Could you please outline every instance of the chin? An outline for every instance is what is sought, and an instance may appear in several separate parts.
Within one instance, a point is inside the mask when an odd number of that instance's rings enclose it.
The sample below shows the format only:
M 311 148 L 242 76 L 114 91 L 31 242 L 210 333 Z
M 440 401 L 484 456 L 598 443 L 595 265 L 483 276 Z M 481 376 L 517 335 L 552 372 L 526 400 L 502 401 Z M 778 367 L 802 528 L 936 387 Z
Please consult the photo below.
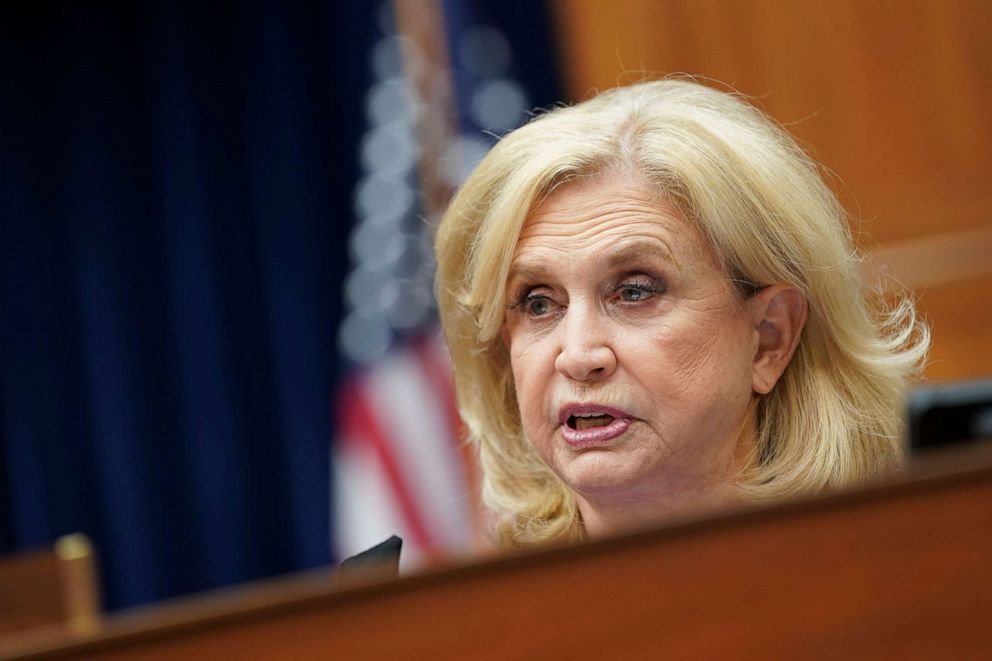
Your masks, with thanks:
M 641 465 L 634 464 L 614 452 L 602 450 L 584 452 L 573 458 L 557 472 L 562 480 L 574 491 L 581 494 L 602 495 L 627 492 L 632 493 L 639 491 L 638 487 L 644 484 L 647 478 Z

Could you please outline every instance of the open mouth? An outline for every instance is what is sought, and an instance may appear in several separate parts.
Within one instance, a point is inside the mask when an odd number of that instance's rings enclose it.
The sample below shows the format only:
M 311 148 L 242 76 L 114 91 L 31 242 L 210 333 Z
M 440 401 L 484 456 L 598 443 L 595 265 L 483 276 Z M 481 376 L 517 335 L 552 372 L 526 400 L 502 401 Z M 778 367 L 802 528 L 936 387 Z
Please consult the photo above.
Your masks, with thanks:
M 623 410 L 595 402 L 577 402 L 564 404 L 559 411 L 560 434 L 563 441 L 576 450 L 582 450 L 621 443 L 620 439 L 637 419 L 633 415 Z
M 570 416 L 567 420 L 567 424 L 571 429 L 582 430 L 606 426 L 613 422 L 616 418 L 607 414 L 581 414 Z

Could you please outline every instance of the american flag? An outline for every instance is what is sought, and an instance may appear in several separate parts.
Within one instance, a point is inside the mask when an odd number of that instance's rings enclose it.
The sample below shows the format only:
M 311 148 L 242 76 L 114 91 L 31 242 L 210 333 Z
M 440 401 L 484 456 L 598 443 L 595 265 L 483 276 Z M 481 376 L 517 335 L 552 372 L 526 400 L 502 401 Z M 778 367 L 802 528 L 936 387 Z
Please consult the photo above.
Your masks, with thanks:
M 446 348 L 438 335 L 431 332 L 401 345 L 365 369 L 355 372 L 342 388 L 337 403 L 339 430 L 334 459 L 334 492 L 335 540 L 340 558 L 373 546 L 395 533 L 405 540 L 401 563 L 404 569 L 420 565 L 432 558 L 468 553 L 477 548 L 479 530 L 477 475 L 471 447 L 463 443 L 460 421 L 454 405 L 453 386 Z
M 525 122 L 529 103 L 521 85 L 510 75 L 512 52 L 508 40 L 497 28 L 475 19 L 474 2 L 399 0 L 382 4 L 381 37 L 372 50 L 371 65 L 377 78 L 366 98 L 369 127 L 360 157 L 366 172 L 355 194 L 358 219 L 352 238 L 353 271 L 344 289 L 351 311 L 339 332 L 342 352 L 360 366 L 343 382 L 335 403 L 338 428 L 333 451 L 332 531 L 337 558 L 351 556 L 397 533 L 404 539 L 401 567 L 408 569 L 433 558 L 465 554 L 485 547 L 474 447 L 465 444 L 455 404 L 448 354 L 434 320 L 431 291 L 433 271 L 432 230 L 451 193 L 491 146 L 494 136 Z

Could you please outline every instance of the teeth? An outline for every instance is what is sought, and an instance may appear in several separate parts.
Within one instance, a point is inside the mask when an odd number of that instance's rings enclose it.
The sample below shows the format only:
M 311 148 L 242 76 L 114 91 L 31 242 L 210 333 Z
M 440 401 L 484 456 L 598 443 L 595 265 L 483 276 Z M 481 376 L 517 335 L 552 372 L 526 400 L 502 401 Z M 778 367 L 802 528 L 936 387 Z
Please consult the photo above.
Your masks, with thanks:
M 613 422 L 614 418 L 608 415 L 600 414 L 601 415 L 589 416 L 585 416 L 577 417 L 575 424 L 575 428 L 579 430 L 605 426 Z

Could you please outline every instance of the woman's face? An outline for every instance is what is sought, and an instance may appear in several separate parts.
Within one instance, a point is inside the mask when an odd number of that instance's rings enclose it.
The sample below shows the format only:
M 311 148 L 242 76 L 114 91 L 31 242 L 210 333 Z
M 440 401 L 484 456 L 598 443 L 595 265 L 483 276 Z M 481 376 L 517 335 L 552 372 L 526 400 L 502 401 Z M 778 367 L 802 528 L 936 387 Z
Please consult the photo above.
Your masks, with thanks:
M 507 285 L 508 311 L 502 335 L 509 351 L 523 429 L 544 461 L 575 493 L 588 528 L 596 515 L 653 512 L 657 515 L 712 500 L 717 494 L 729 492 L 738 455 L 753 435 L 752 364 L 759 338 L 746 303 L 737 295 L 710 248 L 682 216 L 632 174 L 614 173 L 558 187 L 528 218 L 517 244 Z

